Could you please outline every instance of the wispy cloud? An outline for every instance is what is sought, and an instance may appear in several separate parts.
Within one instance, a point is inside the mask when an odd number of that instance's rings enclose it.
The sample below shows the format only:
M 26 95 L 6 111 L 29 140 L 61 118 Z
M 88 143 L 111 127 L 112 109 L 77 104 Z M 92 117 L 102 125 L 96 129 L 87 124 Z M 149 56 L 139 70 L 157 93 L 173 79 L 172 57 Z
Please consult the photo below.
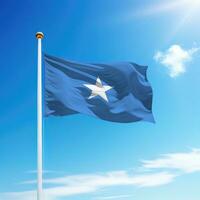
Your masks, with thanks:
M 149 169 L 174 169 L 182 171 L 180 172 L 188 173 L 200 171 L 200 149 L 193 149 L 191 152 L 187 153 L 180 153 L 168 154 L 161 156 L 162 157 L 154 160 L 144 161 L 143 162 L 143 167 Z
M 47 174 L 58 173 L 57 171 L 49 170 L 43 170 L 43 174 Z M 29 170 L 25 173 L 32 174 L 36 174 L 37 172 L 37 170 Z
M 133 195 L 114 195 L 110 196 L 103 196 L 93 198 L 96 200 L 104 200 L 115 199 L 119 199 L 131 197 Z
M 35 200 L 37 196 L 36 195 L 36 191 L 27 191 L 23 192 L 17 192 L 1 193 L 0 195 L 0 199 L 5 200 Z M 53 200 L 51 199 L 46 199 L 49 200 Z
M 189 152 L 183 153 L 174 153 L 162 155 L 155 159 L 142 161 L 141 168 L 144 169 L 137 173 L 132 171 L 126 171 L 128 170 L 106 172 L 102 173 L 82 174 L 45 179 L 44 182 L 47 187 L 48 184 L 48 188 L 44 189 L 45 200 L 56 200 L 60 198 L 75 195 L 98 192 L 100 190 L 104 188 L 122 186 L 145 187 L 156 187 L 167 184 L 173 181 L 178 176 L 185 175 L 183 174 L 188 173 L 200 171 L 200 149 L 194 149 Z M 0 193 L 0 199 L 9 200 L 34 200 L 36 197 L 36 191 L 28 191 L 24 192 L 20 192 Z M 103 197 L 96 197 L 96 199 L 111 199 L 118 196 L 105 196 Z M 26 184 L 35 184 L 36 180 L 26 181 Z M 119 195 L 119 198 L 124 198 L 128 195 Z
M 126 186 L 130 185 L 138 187 L 153 187 L 163 185 L 169 183 L 174 179 L 176 175 L 167 172 L 151 173 L 152 174 L 133 175 L 126 171 L 115 171 L 111 172 L 103 173 L 81 175 L 67 176 L 58 178 L 48 179 L 44 180 L 44 183 L 52 185 L 51 187 L 44 190 L 45 198 L 48 200 L 53 200 L 59 197 L 62 197 L 87 193 L 92 193 L 97 191 L 103 188 L 117 186 Z M 21 200 L 26 199 L 26 194 L 32 200 L 31 196 L 35 197 L 35 193 L 30 191 L 31 192 L 14 193 L 4 194 L 4 200 L 18 200 L 17 197 Z M 29 181 L 28 184 L 36 183 L 34 181 Z
M 169 72 L 169 74 L 171 77 L 175 77 L 186 72 L 186 63 L 187 63 L 193 59 L 193 55 L 200 49 L 196 47 L 189 49 L 184 49 L 179 45 L 172 45 L 167 50 L 163 52 L 159 51 L 154 55 L 154 59 L 159 63 L 168 68 Z

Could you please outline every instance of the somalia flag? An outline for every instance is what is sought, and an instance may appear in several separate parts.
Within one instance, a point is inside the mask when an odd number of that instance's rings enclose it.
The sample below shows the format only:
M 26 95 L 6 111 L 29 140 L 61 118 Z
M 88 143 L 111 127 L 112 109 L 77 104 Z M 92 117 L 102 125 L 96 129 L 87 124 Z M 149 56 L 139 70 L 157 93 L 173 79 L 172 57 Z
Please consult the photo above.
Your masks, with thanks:
M 48 55 L 45 55 L 45 116 L 62 116 L 81 113 L 96 117 L 104 120 L 123 123 L 132 122 L 143 120 L 147 121 L 154 122 L 152 111 L 152 89 L 147 79 L 146 74 L 147 67 L 138 65 L 134 63 L 125 62 L 97 64 L 85 64 L 76 62 L 68 61 Z

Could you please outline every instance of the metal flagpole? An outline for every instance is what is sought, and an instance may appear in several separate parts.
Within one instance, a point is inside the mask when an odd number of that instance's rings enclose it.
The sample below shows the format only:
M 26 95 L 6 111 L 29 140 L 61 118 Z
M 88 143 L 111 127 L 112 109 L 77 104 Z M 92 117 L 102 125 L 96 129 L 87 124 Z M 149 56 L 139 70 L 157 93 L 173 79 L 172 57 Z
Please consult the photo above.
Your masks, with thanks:
M 43 127 L 42 116 L 42 39 L 44 36 L 45 35 L 41 32 L 37 32 L 36 35 L 36 37 L 38 41 L 38 59 L 37 78 L 37 172 L 38 176 L 37 181 L 37 200 L 42 200 L 42 192 L 43 188 L 42 177 L 42 160 L 42 131 Z

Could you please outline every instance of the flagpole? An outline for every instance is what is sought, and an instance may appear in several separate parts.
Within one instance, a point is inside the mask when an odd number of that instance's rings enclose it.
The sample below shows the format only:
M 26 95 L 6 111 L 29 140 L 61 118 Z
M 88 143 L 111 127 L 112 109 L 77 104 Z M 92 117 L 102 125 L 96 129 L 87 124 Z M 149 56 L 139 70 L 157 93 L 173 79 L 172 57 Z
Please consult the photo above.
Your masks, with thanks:
M 37 32 L 36 35 L 36 37 L 38 41 L 38 57 L 37 76 L 37 178 L 37 200 L 42 200 L 43 192 L 43 180 L 42 176 L 43 172 L 42 173 L 43 168 L 42 163 L 43 159 L 42 158 L 42 131 L 43 127 L 42 114 L 42 39 L 44 36 L 45 35 L 41 32 Z

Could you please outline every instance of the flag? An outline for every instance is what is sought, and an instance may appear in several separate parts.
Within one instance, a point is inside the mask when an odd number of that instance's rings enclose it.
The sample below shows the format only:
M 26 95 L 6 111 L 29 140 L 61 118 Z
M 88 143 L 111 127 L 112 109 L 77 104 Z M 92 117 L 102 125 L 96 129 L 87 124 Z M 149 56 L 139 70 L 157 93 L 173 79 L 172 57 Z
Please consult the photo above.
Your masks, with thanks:
M 81 113 L 96 117 L 104 120 L 123 123 L 139 121 L 141 120 L 155 122 L 152 113 L 152 89 L 147 79 L 146 74 L 147 67 L 138 65 L 130 62 L 109 63 L 93 64 L 86 64 L 64 60 L 53 56 L 46 55 L 44 56 L 45 64 L 45 116 L 62 116 Z

